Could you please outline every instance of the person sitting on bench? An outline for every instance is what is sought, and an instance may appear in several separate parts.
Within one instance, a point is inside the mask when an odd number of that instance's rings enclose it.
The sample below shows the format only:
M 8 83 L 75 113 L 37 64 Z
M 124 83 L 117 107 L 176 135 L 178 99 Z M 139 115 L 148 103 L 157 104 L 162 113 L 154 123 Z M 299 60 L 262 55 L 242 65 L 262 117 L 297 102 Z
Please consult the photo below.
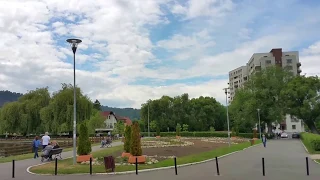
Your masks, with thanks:
M 43 152 L 41 156 L 42 157 L 48 157 L 48 156 L 50 152 L 53 148 L 53 147 L 50 142 L 42 151 Z
M 57 142 L 58 141 L 53 140 L 55 141 L 52 141 L 51 145 L 54 147 L 51 149 L 56 149 L 60 148 L 60 147 Z M 52 159 L 52 155 L 48 158 Z

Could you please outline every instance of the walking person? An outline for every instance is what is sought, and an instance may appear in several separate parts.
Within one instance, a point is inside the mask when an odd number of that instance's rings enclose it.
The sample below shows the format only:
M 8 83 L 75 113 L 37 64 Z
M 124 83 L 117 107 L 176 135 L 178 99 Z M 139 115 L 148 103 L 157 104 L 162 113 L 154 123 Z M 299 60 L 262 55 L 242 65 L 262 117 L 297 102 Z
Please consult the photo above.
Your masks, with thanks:
M 42 138 L 42 146 L 44 150 L 45 148 L 50 142 L 50 135 L 49 137 L 48 132 L 45 132 L 45 134 Z
M 34 158 L 35 159 L 39 157 L 38 155 L 38 151 L 39 147 L 41 144 L 41 143 L 39 139 L 37 135 L 33 141 L 33 144 Z
M 266 147 L 267 139 L 265 135 L 263 133 L 262 137 L 262 141 L 265 148 Z

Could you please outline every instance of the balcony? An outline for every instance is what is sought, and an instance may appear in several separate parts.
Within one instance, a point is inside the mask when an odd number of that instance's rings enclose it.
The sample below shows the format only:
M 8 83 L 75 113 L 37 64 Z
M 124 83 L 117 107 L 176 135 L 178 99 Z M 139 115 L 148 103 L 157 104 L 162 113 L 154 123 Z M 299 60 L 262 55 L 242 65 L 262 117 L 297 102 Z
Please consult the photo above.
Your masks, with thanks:
M 301 65 L 301 63 L 299 61 L 297 64 L 297 67 L 300 67 Z
M 297 72 L 299 74 L 303 71 L 300 69 L 298 69 Z

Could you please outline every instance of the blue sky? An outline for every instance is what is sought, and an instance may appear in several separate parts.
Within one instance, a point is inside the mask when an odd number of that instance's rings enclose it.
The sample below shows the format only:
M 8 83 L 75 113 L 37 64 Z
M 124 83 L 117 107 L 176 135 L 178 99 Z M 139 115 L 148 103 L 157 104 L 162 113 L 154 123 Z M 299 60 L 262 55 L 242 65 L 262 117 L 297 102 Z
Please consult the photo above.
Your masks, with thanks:
M 175 96 L 184 93 L 189 93 L 190 97 L 212 96 L 224 104 L 224 93 L 222 89 L 227 86 L 229 71 L 246 63 L 254 52 L 268 52 L 273 48 L 281 48 L 285 51 L 299 51 L 302 71 L 308 75 L 318 75 L 320 71 L 316 68 L 320 65 L 320 1 L 312 0 L 283 0 L 272 3 L 268 0 L 122 0 L 98 0 L 94 1 L 80 0 L 59 1 L 47 0 L 41 1 L 31 0 L 27 1 L 11 0 L 0 1 L 0 16 L 5 18 L 0 19 L 0 55 L 0 81 L 0 90 L 9 90 L 23 93 L 34 88 L 49 86 L 51 91 L 59 89 L 62 83 L 72 83 L 72 73 L 73 63 L 71 47 L 64 41 L 68 38 L 79 38 L 84 41 L 79 46 L 76 56 L 77 83 L 85 94 L 94 100 L 98 99 L 105 105 L 117 107 L 133 107 L 138 108 L 149 99 L 159 98 L 163 95 Z

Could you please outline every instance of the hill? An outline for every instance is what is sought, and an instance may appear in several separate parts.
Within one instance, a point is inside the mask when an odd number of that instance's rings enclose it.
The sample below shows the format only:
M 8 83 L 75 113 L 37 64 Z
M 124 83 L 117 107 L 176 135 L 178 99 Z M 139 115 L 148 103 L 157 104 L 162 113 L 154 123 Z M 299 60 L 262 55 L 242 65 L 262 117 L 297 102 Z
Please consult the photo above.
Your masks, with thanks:
M 120 116 L 127 117 L 131 119 L 132 120 L 140 119 L 140 109 L 128 108 L 117 108 L 105 106 L 101 106 L 101 110 L 104 111 L 111 111 Z
M 0 107 L 2 107 L 6 102 L 10 102 L 17 101 L 19 97 L 20 97 L 24 94 L 9 91 L 5 90 L 7 91 L 0 91 Z

